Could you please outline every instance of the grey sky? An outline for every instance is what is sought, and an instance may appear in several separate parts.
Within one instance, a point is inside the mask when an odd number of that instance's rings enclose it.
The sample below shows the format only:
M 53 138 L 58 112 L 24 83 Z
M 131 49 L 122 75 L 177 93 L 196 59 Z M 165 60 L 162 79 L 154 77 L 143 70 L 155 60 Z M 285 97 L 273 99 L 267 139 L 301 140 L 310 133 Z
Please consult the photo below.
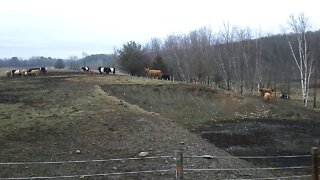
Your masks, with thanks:
M 318 9 L 320 1 L 318 0 L 198 0 L 95 0 L 0 0 L 0 58 L 8 58 L 15 56 L 26 58 L 33 56 L 48 56 L 56 58 L 67 58 L 71 56 L 82 57 L 83 51 L 88 54 L 103 53 L 113 53 L 114 48 L 121 48 L 122 44 L 132 40 L 142 44 L 155 37 L 162 39 L 171 34 L 184 34 L 205 26 L 217 32 L 225 21 L 240 27 L 248 26 L 255 29 L 259 28 L 264 32 L 280 33 L 280 25 L 286 25 L 289 15 L 304 12 L 315 29 L 319 29 L 320 14 Z

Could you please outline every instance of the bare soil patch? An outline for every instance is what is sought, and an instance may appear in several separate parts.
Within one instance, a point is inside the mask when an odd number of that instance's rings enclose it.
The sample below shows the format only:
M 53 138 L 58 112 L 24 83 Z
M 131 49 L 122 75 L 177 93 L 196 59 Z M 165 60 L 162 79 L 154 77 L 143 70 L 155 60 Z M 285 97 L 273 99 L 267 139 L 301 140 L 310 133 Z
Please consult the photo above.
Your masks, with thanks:
M 274 99 L 270 102 L 265 102 L 259 97 L 251 97 L 235 95 L 231 93 L 215 89 L 205 86 L 189 84 L 136 85 L 134 84 L 129 86 L 125 85 L 107 86 L 109 85 L 101 86 L 104 90 L 112 95 L 125 100 L 144 109 L 158 113 L 162 116 L 169 118 L 218 147 L 236 156 L 271 156 L 294 155 L 309 155 L 311 147 L 315 147 L 319 146 L 320 138 L 320 124 L 319 113 L 315 110 L 308 109 L 302 106 L 301 102 L 278 99 Z M 310 166 L 310 158 L 298 158 L 294 159 L 249 160 L 249 162 L 253 163 L 260 167 L 273 166 Z M 300 171 L 292 171 L 290 172 L 275 172 L 281 174 L 296 174 Z M 304 170 L 300 174 L 308 174 L 310 169 Z

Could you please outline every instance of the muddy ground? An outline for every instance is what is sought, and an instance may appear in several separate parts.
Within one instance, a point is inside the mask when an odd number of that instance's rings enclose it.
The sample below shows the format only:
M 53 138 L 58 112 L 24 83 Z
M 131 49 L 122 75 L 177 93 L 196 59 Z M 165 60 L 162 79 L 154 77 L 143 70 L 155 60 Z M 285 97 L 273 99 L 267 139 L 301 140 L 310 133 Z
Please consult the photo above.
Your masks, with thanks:
M 246 119 L 247 120 L 241 120 L 229 122 L 210 123 L 204 124 L 197 129 L 197 133 L 202 137 L 217 146 L 236 156 L 282 156 L 305 155 L 310 155 L 311 149 L 313 147 L 319 147 L 320 135 L 319 129 L 320 125 L 319 121 L 283 120 L 261 119 L 250 120 Z M 251 162 L 258 164 L 283 167 L 296 166 L 310 166 L 311 161 L 309 157 L 301 157 L 297 158 L 287 158 L 265 159 L 259 159 L 251 160 Z M 309 168 L 305 172 L 309 172 Z
M 192 132 L 197 134 L 209 142 L 235 156 L 281 156 L 302 155 L 304 157 L 294 158 L 258 159 L 246 160 L 260 167 L 266 167 L 310 166 L 310 158 L 303 155 L 309 155 L 312 147 L 318 147 L 320 144 L 320 113 L 303 107 L 298 102 L 279 99 L 275 99 L 271 102 L 266 103 L 259 97 L 248 97 L 236 95 L 209 89 L 200 86 L 188 85 L 187 87 L 173 85 L 141 86 L 131 85 L 124 88 L 120 86 L 106 87 L 112 94 L 131 103 L 134 103 L 145 109 L 159 113 L 163 116 L 174 119 Z M 295 170 L 294 173 L 308 174 L 311 171 L 308 169 Z M 152 99 L 146 97 L 153 97 Z
M 308 153 L 311 146 L 318 145 L 318 113 L 293 104 L 282 108 L 289 103 L 277 100 L 267 104 L 258 97 L 245 97 L 200 85 L 193 85 L 176 82 L 162 81 L 151 79 L 122 76 L 101 76 L 72 73 L 49 72 L 46 76 L 21 78 L 0 78 L 0 162 L 36 161 L 56 161 L 106 159 L 124 157 L 138 157 L 139 152 L 148 152 L 150 156 L 175 156 L 176 150 L 183 149 L 186 155 L 220 155 L 226 157 L 219 159 L 185 159 L 186 168 L 235 168 L 268 166 L 268 163 L 249 162 L 236 158 L 229 158 L 229 153 L 235 155 L 256 155 L 303 154 Z M 81 176 L 87 179 L 174 179 L 174 158 L 158 159 L 138 161 L 122 160 L 118 162 L 74 164 L 33 165 L 29 164 L 8 166 L 1 165 L 0 178 L 13 177 L 50 176 L 94 174 L 166 169 L 172 170 L 167 172 L 87 177 Z M 252 170 L 244 172 L 232 171 L 218 172 L 212 171 L 196 172 L 192 171 L 186 172 L 186 179 L 222 179 L 272 177 L 278 174 L 292 174 L 296 172 L 276 172 Z

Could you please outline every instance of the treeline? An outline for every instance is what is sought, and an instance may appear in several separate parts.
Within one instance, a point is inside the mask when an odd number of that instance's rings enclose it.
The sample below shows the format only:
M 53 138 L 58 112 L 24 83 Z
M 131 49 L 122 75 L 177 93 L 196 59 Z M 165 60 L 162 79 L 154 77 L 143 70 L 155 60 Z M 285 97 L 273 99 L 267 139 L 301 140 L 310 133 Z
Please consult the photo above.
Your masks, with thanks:
M 23 58 L 14 57 L 7 59 L 0 59 L 0 67 L 34 67 L 49 66 L 53 66 L 58 59 L 50 58 L 52 57 L 46 57 L 41 56 L 37 57 L 32 57 L 28 59 L 21 59 Z
M 133 75 L 142 75 L 144 67 L 159 68 L 172 76 L 177 80 L 210 84 L 216 86 L 241 93 L 245 90 L 252 93 L 258 85 L 266 87 L 278 88 L 278 91 L 290 91 L 291 83 L 301 80 L 300 73 L 295 62 L 288 42 L 290 41 L 292 45 L 294 54 L 299 57 L 299 50 L 298 41 L 295 34 L 287 34 L 267 36 L 263 37 L 249 28 L 241 28 L 225 26 L 223 30 L 218 33 L 214 33 L 208 28 L 203 28 L 191 32 L 185 35 L 174 35 L 168 36 L 165 40 L 153 39 L 144 46 L 138 44 L 134 42 L 130 42 L 124 45 L 123 48 L 117 51 L 118 64 L 120 68 Z M 319 47 L 320 31 L 306 32 L 307 44 L 308 58 L 320 60 L 316 56 L 320 52 Z M 314 71 L 316 67 L 311 67 Z
M 253 94 L 258 87 L 263 87 L 272 88 L 276 94 L 282 92 L 290 95 L 292 84 L 295 83 L 295 87 L 301 87 L 302 99 L 306 107 L 310 90 L 311 79 L 314 88 L 317 86 L 317 80 L 320 68 L 320 31 L 309 31 L 309 25 L 307 20 L 302 13 L 298 18 L 290 15 L 289 24 L 290 33 L 285 33 L 277 35 L 263 35 L 259 31 L 255 31 L 249 28 L 230 27 L 227 23 L 218 33 L 214 33 L 211 29 L 205 27 L 183 35 L 170 35 L 166 39 L 162 40 L 155 38 L 143 46 L 133 41 L 124 44 L 122 48 L 116 51 L 116 55 L 119 68 L 132 75 L 143 75 L 145 67 L 159 69 L 168 74 L 176 80 L 208 84 L 241 94 L 245 92 Z
M 84 55 L 84 57 L 80 59 L 78 57 L 74 56 L 70 57 L 67 61 L 66 59 L 67 68 L 68 67 L 70 68 L 68 69 L 77 70 L 81 69 L 81 67 L 86 66 L 93 68 L 96 68 L 100 66 L 113 67 L 117 66 L 116 65 L 116 57 L 112 54 L 95 54 L 93 55 Z
M 14 57 L 7 59 L 0 59 L 0 67 L 13 67 L 17 68 L 24 67 L 40 67 L 44 66 L 48 67 L 57 67 L 55 68 L 65 67 L 74 70 L 78 70 L 83 66 L 90 66 L 94 67 L 103 66 L 115 66 L 115 58 L 113 55 L 103 54 L 96 54 L 94 55 L 86 55 L 82 58 L 78 58 L 77 56 L 71 56 L 70 58 L 66 59 L 55 58 L 39 56 L 32 57 L 28 59 L 21 59 L 23 58 Z
M 293 59 L 292 53 L 288 44 L 288 40 L 290 39 L 296 55 L 299 57 L 298 42 L 294 34 L 273 35 L 261 37 L 259 33 L 247 28 L 230 27 L 226 24 L 223 30 L 214 34 L 210 28 L 202 28 L 183 35 L 170 35 L 165 40 L 153 39 L 145 45 L 141 45 L 133 41 L 126 44 L 114 54 L 105 54 L 85 55 L 82 59 L 74 55 L 68 59 L 63 59 L 64 67 L 75 70 L 80 70 L 81 66 L 97 67 L 99 66 L 116 67 L 132 75 L 143 76 L 145 67 L 160 69 L 177 80 L 210 84 L 225 89 L 241 93 L 246 90 L 252 92 L 254 91 L 258 83 L 262 86 L 267 87 L 278 88 L 278 91 L 290 91 L 291 83 L 300 80 L 299 72 Z M 17 57 L 13 57 L 9 59 L 0 59 L 0 67 L 29 67 L 54 66 L 60 59 L 40 56 L 27 59 L 22 59 Z M 320 31 L 307 32 L 306 36 L 308 40 L 308 50 L 311 58 L 319 59 L 320 49 Z

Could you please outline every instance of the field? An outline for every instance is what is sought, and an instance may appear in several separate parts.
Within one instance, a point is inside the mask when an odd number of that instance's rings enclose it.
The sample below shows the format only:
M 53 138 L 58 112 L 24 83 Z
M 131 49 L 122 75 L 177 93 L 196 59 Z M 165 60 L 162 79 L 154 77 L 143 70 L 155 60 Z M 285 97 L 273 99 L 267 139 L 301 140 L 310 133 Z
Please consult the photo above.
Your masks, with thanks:
M 79 72 L 50 72 L 46 75 L 37 77 L 15 78 L 0 77 L 0 156 L 1 162 L 28 162 L 85 160 L 137 157 L 140 152 L 149 152 L 148 156 L 174 156 L 176 151 L 182 148 L 186 155 L 210 155 L 230 157 L 234 155 L 284 155 L 309 154 L 311 146 L 319 146 L 320 140 L 320 122 L 318 110 L 303 107 L 301 102 L 297 100 L 287 100 L 275 99 L 269 103 L 263 102 L 259 96 L 242 96 L 203 85 L 192 84 L 118 75 L 101 76 L 84 74 Z M 174 171 L 107 176 L 107 179 L 173 179 L 175 166 L 173 158 L 161 159 L 138 160 L 140 161 L 127 160 L 104 162 L 45 164 L 0 165 L 0 178 L 15 177 L 28 177 L 73 175 L 88 179 L 106 179 L 105 176 L 86 177 L 81 175 L 152 170 L 171 169 Z M 265 165 L 288 165 L 289 161 L 265 162 L 247 161 L 236 158 L 224 158 L 215 160 L 195 159 L 185 159 L 186 168 L 230 168 L 259 167 Z M 234 171 L 228 172 L 187 172 L 186 179 L 215 179 L 269 177 L 282 173 L 271 171 L 251 170 L 243 172 Z M 293 162 L 304 166 L 309 160 L 305 159 Z

